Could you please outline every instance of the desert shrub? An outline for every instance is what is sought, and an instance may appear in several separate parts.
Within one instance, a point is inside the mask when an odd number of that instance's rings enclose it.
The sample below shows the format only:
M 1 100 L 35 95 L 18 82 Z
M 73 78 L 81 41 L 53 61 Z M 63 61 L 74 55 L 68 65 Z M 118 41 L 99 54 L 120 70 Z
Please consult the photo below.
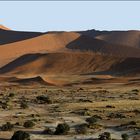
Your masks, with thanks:
M 137 89 L 133 89 L 132 92 L 139 92 L 139 90 Z
M 131 121 L 127 124 L 130 125 L 135 125 L 138 124 L 134 121 Z
M 95 123 L 97 124 L 88 124 L 88 128 L 93 129 L 97 129 L 95 130 L 99 129 L 98 130 L 102 128 L 103 128 L 103 126 L 99 124 Z
M 18 122 L 15 123 L 16 126 L 20 126 L 20 123 Z
M 79 115 L 81 112 L 81 115 L 86 116 L 91 116 L 92 115 L 91 111 L 87 110 L 86 110 L 79 112 Z
M 23 109 L 27 109 L 28 107 L 28 105 L 26 101 L 23 102 L 23 100 L 20 104 L 20 107 Z
M 30 140 L 30 136 L 29 133 L 22 131 L 16 131 L 13 135 L 11 139 L 12 140 Z
M 8 104 L 5 102 L 1 104 L 2 109 L 5 109 L 3 110 L 8 109 Z
M 91 117 L 86 119 L 86 123 L 87 122 L 90 124 L 95 124 L 97 122 L 97 118 L 93 116 Z
M 16 95 L 13 93 L 9 93 L 8 97 L 14 97 Z
M 126 116 L 120 113 L 111 113 L 107 116 L 110 118 L 121 118 L 119 119 L 123 118 L 126 118 Z
M 123 140 L 128 140 L 129 138 L 127 134 L 123 134 L 121 135 L 122 139 Z
M 91 102 L 92 104 L 92 100 L 86 99 L 79 99 L 79 102 Z
M 1 128 L 2 131 L 11 131 L 14 127 L 14 125 L 9 122 L 7 122 L 7 123 L 2 125 Z
M 69 125 L 66 123 L 61 123 L 63 124 L 58 124 L 58 127 L 57 125 L 55 133 L 56 135 L 67 134 L 70 129 Z
M 97 119 L 102 120 L 102 117 L 98 115 L 93 115 L 93 117 Z
M 42 104 L 47 103 L 49 104 L 52 103 L 52 102 L 49 97 L 44 95 L 41 95 L 36 97 L 37 102 Z
M 111 140 L 111 134 L 109 132 L 105 132 L 99 135 L 99 140 Z
M 73 113 L 84 116 L 91 116 L 92 114 L 93 113 L 89 110 L 85 108 L 85 109 L 76 110 L 71 113 Z
M 53 135 L 54 133 L 50 128 L 46 127 L 42 133 L 43 134 Z
M 136 109 L 132 111 L 136 114 L 140 114 L 140 110 Z
M 75 129 L 78 134 L 86 134 L 87 132 L 87 124 L 83 124 L 76 126 L 76 129 Z
M 109 105 L 107 105 L 106 108 L 115 108 L 115 106 Z
M 27 120 L 24 124 L 24 127 L 27 128 L 31 128 L 36 125 L 35 124 L 33 121 L 30 120 Z

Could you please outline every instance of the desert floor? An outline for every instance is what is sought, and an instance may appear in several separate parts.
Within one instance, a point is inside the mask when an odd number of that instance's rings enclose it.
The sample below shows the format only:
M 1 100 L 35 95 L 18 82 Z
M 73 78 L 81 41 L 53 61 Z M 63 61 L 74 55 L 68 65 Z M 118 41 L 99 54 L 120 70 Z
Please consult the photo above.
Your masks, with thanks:
M 82 140 L 93 139 L 98 138 L 99 135 L 104 132 L 110 132 L 112 138 L 119 140 L 121 139 L 121 135 L 125 133 L 129 135 L 130 140 L 136 137 L 140 140 L 140 92 L 139 79 L 128 78 L 112 79 L 105 77 L 91 78 L 91 76 L 85 78 L 82 76 L 73 76 L 68 77 L 58 78 L 56 84 L 60 80 L 63 85 L 60 84 L 52 86 L 32 84 L 13 84 L 0 82 L 0 127 L 7 122 L 14 124 L 14 128 L 10 131 L 0 131 L 0 139 L 5 140 L 10 139 L 13 134 L 15 130 L 23 130 L 29 132 L 31 135 L 31 140 Z M 58 124 L 66 122 L 70 126 L 70 130 L 67 134 L 63 135 L 51 135 L 42 133 L 45 128 L 49 128 L 54 132 Z M 38 102 L 36 97 L 40 95 L 47 96 L 51 102 L 47 103 Z M 25 128 L 23 125 L 26 120 L 32 120 L 35 125 L 31 128 Z M 98 118 L 96 123 L 90 124 L 85 120 L 92 116 Z M 22 101 L 27 103 L 28 107 L 24 109 L 20 106 Z M 47 78 L 51 81 L 57 78 L 52 77 Z M 83 82 L 78 82 L 81 80 Z M 71 84 L 68 83 L 69 80 Z M 90 81 L 88 78 L 90 77 Z

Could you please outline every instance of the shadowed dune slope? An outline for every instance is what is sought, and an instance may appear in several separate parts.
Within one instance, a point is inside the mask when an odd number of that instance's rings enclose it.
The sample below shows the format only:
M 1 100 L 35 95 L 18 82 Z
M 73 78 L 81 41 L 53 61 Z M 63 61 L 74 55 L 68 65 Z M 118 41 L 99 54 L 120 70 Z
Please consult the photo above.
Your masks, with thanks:
M 23 84 L 21 85 L 26 84 L 33 84 L 31 85 L 35 84 L 48 85 L 50 86 L 54 84 L 49 83 L 42 79 L 42 77 L 38 76 L 37 77 L 27 78 L 23 79 L 19 79 L 19 78 L 15 80 L 11 81 L 12 82 L 18 83 L 19 84 Z
M 64 73 L 68 74 L 68 73 L 72 74 L 76 74 L 87 73 L 96 71 L 105 70 L 109 69 L 113 63 L 120 60 L 120 59 L 114 57 L 114 58 L 107 56 L 103 56 L 98 54 L 77 52 L 73 52 L 71 53 L 57 53 L 41 54 L 37 54 L 25 55 L 19 58 L 0 69 L 0 73 L 7 73 L 26 74 L 51 74 Z
M 66 47 L 70 49 L 83 51 L 87 51 L 87 50 L 89 51 L 98 52 L 102 54 L 105 54 L 113 56 L 124 57 L 140 57 L 140 48 L 134 48 L 126 46 L 121 45 L 117 45 L 111 44 L 101 40 L 92 38 L 90 37 L 84 36 L 80 36 L 79 38 L 69 43 Z
M 134 75 L 140 74 L 140 58 L 127 58 L 125 59 L 120 62 L 113 65 L 112 66 L 110 69 L 112 72 L 117 73 L 123 75 L 129 74 L 127 75 L 131 74 L 129 75 L 134 74 L 136 74 Z
M 100 31 L 96 30 L 92 29 L 94 30 L 80 31 L 79 33 L 83 35 L 89 36 L 93 38 L 97 38 L 98 39 L 103 40 L 109 43 L 115 44 L 128 46 L 140 48 L 140 31 L 135 30 L 123 31 Z
M 52 74 L 64 73 L 65 74 L 85 74 L 97 72 L 109 72 L 114 74 L 121 73 L 132 73 L 132 71 L 139 73 L 140 59 L 140 49 L 138 46 L 138 36 L 139 32 L 133 31 L 123 32 L 117 31 L 119 32 L 111 32 L 104 31 L 102 36 L 99 30 L 93 38 L 88 35 L 81 35 L 80 33 L 72 32 L 52 32 L 44 34 L 28 39 L 12 43 L 6 44 L 0 46 L 0 54 L 1 52 L 0 59 L 0 73 L 8 73 L 26 75 L 31 75 Z M 120 40 L 123 45 L 119 45 L 119 43 L 111 44 L 114 42 L 109 41 L 109 37 L 113 41 L 115 41 Z M 19 33 L 14 31 L 9 31 L 1 29 L 4 32 Z M 130 38 L 130 46 L 125 41 L 127 42 L 128 38 Z M 135 42 L 135 46 L 133 48 L 131 45 Z M 113 34 L 118 34 L 115 40 L 115 35 Z
M 16 58 L 17 58 L 23 55 L 31 53 L 39 53 L 44 52 L 42 53 L 51 52 L 55 52 L 65 50 L 66 48 L 65 46 L 71 42 L 72 41 L 76 39 L 81 35 L 76 33 L 70 32 L 63 32 L 61 33 L 52 33 L 46 34 L 36 37 L 22 41 L 17 42 L 4 45 L 1 45 L 0 50 L 1 54 L 0 57 L 1 63 L 0 61 L 0 66 L 4 65 L 8 63 Z
M 1 62 L 0 63 L 0 67 L 1 67 L 19 57 L 26 54 L 35 53 L 41 53 L 60 52 L 79 51 L 87 51 L 98 52 L 102 54 L 105 54 L 113 56 L 126 57 L 140 57 L 140 48 L 135 48 L 119 45 L 114 45 L 98 39 L 94 39 L 90 37 L 83 35 L 78 34 L 80 33 L 70 32 L 58 32 L 56 33 L 50 33 L 46 34 L 36 37 L 22 41 L 17 42 L 4 45 L 1 45 L 0 50 L 1 53 L 0 58 Z
M 140 48 L 140 31 L 115 31 L 117 32 L 112 32 L 108 34 L 100 35 L 95 38 L 102 40 L 103 40 L 110 43 L 115 44 L 124 45 L 134 47 Z
M 133 72 L 133 69 L 140 69 L 140 64 L 139 66 L 140 59 L 138 58 L 136 63 L 136 59 L 132 58 L 119 58 L 110 56 L 106 56 L 98 54 L 91 53 L 85 52 L 72 52 L 70 53 L 59 53 L 39 54 L 31 54 L 25 55 L 19 58 L 0 69 L 0 73 L 14 74 L 21 75 L 41 75 L 46 74 L 44 75 L 51 74 L 85 74 L 97 72 L 104 72 L 104 74 L 109 73 L 115 74 L 123 72 Z
M 15 42 L 28 39 L 31 38 L 36 37 L 43 34 L 44 33 L 34 32 L 30 32 L 16 31 L 9 30 L 6 28 L 0 26 L 0 45 L 2 45 Z

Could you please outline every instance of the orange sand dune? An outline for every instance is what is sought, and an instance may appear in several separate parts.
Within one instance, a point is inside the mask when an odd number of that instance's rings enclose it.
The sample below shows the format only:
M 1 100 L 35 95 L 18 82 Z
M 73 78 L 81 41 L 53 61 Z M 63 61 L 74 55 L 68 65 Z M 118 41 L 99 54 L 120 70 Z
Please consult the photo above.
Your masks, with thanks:
M 0 29 L 6 30 L 10 30 L 10 29 L 1 24 L 0 25 Z
M 15 42 L 28 39 L 31 38 L 36 37 L 43 34 L 44 33 L 34 32 L 30 32 L 16 31 L 11 30 L 5 27 L 0 25 L 0 45 L 2 45 Z
M 0 69 L 0 74 L 4 73 L 28 76 L 39 75 L 43 75 L 64 74 L 99 74 L 120 74 L 126 72 L 125 74 L 127 74 L 127 72 L 134 72 L 130 70 L 136 69 L 139 70 L 140 68 L 140 58 L 135 58 L 137 59 L 132 58 L 126 59 L 128 58 L 121 58 L 109 56 L 106 56 L 98 54 L 85 52 L 74 52 L 68 53 L 64 52 L 66 53 L 59 53 L 39 54 L 31 54 L 25 55 L 19 58 Z
M 25 54 L 31 53 L 48 52 L 52 51 L 55 52 L 62 49 L 65 49 L 65 46 L 72 41 L 76 39 L 80 36 L 80 34 L 74 33 L 67 33 L 66 32 L 62 33 L 46 34 L 36 37 L 35 37 L 31 39 L 21 41 L 13 43 L 2 45 L 0 47 L 0 67 L 8 63 L 16 58 Z
M 134 47 L 138 47 L 139 49 L 140 45 L 140 31 L 136 30 L 120 31 L 102 31 L 91 29 L 93 30 L 81 31 L 79 32 L 80 34 L 92 37 L 93 38 L 95 38 L 106 41 L 106 42 L 111 43 L 115 45 L 116 44 L 128 46 Z
M 33 84 L 31 85 L 36 84 L 47 85 L 51 86 L 54 84 L 51 84 L 42 79 L 42 77 L 38 76 L 37 77 L 27 78 L 19 78 L 15 80 L 9 82 L 12 82 L 24 85 L 29 84 Z
M 100 39 L 113 44 L 125 45 L 128 46 L 140 48 L 140 31 L 115 31 L 117 32 L 113 31 L 111 32 L 106 34 L 100 35 L 95 38 Z
M 66 46 L 67 48 L 75 50 L 86 51 L 98 52 L 102 54 L 105 54 L 113 56 L 124 57 L 140 57 L 140 48 L 134 48 L 122 45 L 111 44 L 101 40 L 92 38 L 87 36 L 80 36 L 79 38 L 73 41 Z
M 46 74 L 59 74 L 57 73 L 66 74 L 73 74 L 90 73 L 90 72 L 106 70 L 110 68 L 114 62 L 121 60 L 119 59 L 114 57 L 114 58 L 108 56 L 104 56 L 97 54 L 81 52 L 72 52 L 70 53 L 59 53 L 39 54 L 31 54 L 25 55 L 19 58 L 0 69 L 0 72 L 3 73 L 7 73 L 29 75 L 29 74 L 33 75 Z
M 113 56 L 124 57 L 140 57 L 140 48 L 134 48 L 125 46 L 109 44 L 104 41 L 96 39 L 91 38 L 91 37 L 80 35 L 79 33 L 71 32 L 59 32 L 55 33 L 51 33 L 45 34 L 40 36 L 25 40 L 3 45 L 0 46 L 0 53 L 1 51 L 0 60 L 0 66 L 2 66 L 19 57 L 26 54 L 33 53 L 37 53 L 56 52 L 63 52 L 72 50 L 75 51 L 87 51 L 98 52 L 104 55 L 105 54 Z
M 56 32 L 40 33 L 22 32 L 12 31 L 0 29 L 0 36 L 1 40 L 0 51 L 0 74 L 7 74 L 15 77 L 18 75 L 31 78 L 32 77 L 45 75 L 68 74 L 93 74 L 126 75 L 135 75 L 140 73 L 140 58 L 139 35 L 139 31 L 110 31 L 93 31 L 88 34 L 88 31 L 83 33 L 85 34 L 83 36 L 80 31 L 80 33 L 72 32 Z

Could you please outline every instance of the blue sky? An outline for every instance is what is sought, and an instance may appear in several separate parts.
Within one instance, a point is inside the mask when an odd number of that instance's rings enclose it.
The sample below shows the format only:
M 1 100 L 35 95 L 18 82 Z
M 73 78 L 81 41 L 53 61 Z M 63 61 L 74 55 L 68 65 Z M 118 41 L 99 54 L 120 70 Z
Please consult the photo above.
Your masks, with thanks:
M 68 31 L 73 30 L 84 30 L 88 29 L 109 30 L 140 30 L 140 1 L 86 1 L 39 1 L 10 1 L 0 1 L 0 24 L 2 24 L 10 28 L 15 30 L 34 31 L 48 31 L 57 30 L 55 31 L 64 30 Z

